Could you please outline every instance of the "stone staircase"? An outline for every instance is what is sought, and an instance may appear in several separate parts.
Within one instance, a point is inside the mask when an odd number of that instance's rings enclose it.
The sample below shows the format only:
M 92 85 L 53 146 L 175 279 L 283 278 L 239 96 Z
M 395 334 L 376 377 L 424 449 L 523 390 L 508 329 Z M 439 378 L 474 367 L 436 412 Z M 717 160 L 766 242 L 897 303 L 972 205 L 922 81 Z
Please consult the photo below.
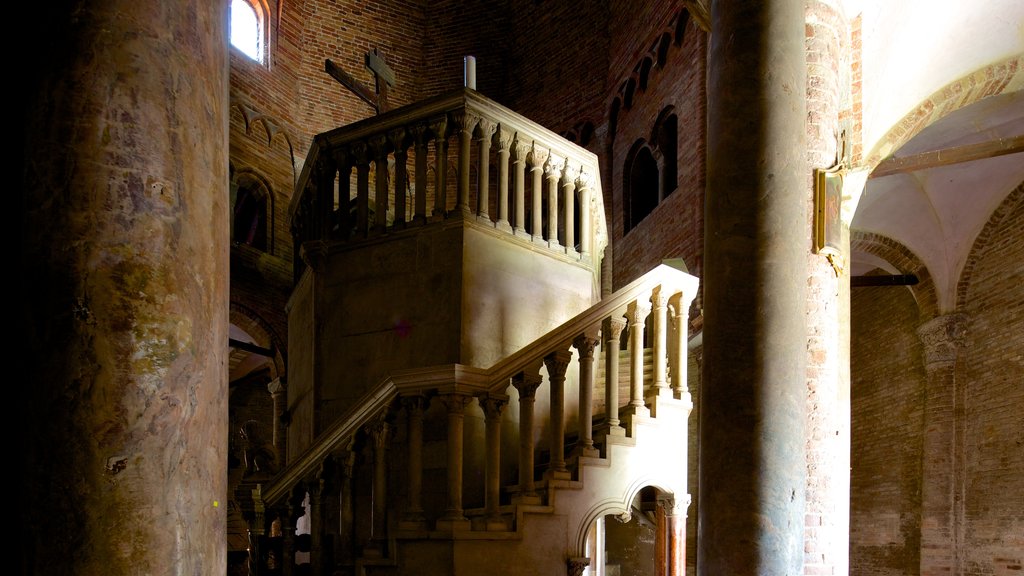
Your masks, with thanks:
M 641 490 L 654 487 L 667 519 L 660 527 L 671 551 L 682 547 L 687 491 L 687 420 L 692 404 L 685 383 L 688 307 L 698 288 L 696 278 L 663 264 L 485 370 L 456 364 L 397 371 L 384 378 L 298 458 L 267 482 L 242 487 L 252 492 L 251 526 L 279 526 L 282 563 L 290 568 L 308 542 L 309 571 L 314 574 L 582 574 L 587 564 L 600 562 L 599 530 L 606 515 L 628 517 Z M 254 536 L 256 542 L 269 542 L 274 528 Z

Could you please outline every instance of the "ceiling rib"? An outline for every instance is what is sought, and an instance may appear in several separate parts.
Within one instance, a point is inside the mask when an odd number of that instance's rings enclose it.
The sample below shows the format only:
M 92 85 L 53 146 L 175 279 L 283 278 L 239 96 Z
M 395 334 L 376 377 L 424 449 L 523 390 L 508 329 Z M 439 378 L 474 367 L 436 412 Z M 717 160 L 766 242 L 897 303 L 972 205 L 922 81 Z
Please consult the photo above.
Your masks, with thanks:
M 1024 152 L 1024 135 L 930 151 L 903 157 L 890 157 L 880 162 L 870 175 L 871 179 L 895 174 L 911 172 L 1021 152 Z

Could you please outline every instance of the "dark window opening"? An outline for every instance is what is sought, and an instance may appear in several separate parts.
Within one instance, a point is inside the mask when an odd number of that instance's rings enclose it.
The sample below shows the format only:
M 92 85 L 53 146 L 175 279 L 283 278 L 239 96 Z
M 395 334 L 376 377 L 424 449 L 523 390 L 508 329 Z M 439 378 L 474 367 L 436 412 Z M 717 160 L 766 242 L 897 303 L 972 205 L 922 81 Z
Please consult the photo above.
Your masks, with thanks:
M 659 177 L 657 163 L 650 149 L 643 140 L 638 140 L 627 156 L 624 172 L 624 195 L 625 199 L 624 206 L 626 210 L 623 221 L 625 234 L 637 225 L 654 210 L 658 203 L 659 191 Z
M 249 186 L 241 186 L 237 190 L 233 216 L 233 241 L 237 243 L 251 246 L 260 250 L 267 250 L 267 207 L 266 196 L 257 189 Z

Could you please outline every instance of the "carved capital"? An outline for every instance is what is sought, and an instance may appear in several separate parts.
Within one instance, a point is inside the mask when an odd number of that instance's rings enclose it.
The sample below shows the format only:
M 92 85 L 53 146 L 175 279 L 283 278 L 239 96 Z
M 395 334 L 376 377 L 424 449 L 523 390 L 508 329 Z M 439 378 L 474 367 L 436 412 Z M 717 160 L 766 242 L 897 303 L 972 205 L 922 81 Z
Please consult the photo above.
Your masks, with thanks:
M 566 159 L 561 173 L 563 180 L 563 186 L 570 187 L 575 187 L 576 180 L 580 170 L 580 168 L 574 166 Z
M 429 132 L 428 125 L 420 123 L 422 124 L 416 124 L 408 127 L 408 132 L 417 147 L 426 146 L 428 140 L 427 135 Z
M 600 340 L 592 335 L 582 334 L 573 339 L 573 345 L 578 351 L 581 361 L 585 359 L 589 359 L 593 357 L 594 351 Z
M 406 138 L 409 133 L 404 127 L 400 127 L 388 131 L 388 138 L 396 153 L 405 153 L 407 148 L 406 143 Z
M 951 314 L 933 318 L 918 328 L 918 334 L 922 342 L 925 368 L 936 368 L 955 362 L 959 349 L 964 347 L 966 335 L 966 317 L 961 314 Z
M 544 165 L 545 175 L 550 179 L 556 179 L 560 177 L 562 171 L 564 159 L 561 158 L 553 154 L 549 154 L 547 160 Z
M 430 399 L 426 396 L 422 394 L 413 394 L 415 395 L 403 396 L 400 401 L 402 405 L 410 416 L 417 415 L 421 416 L 429 406 Z
M 580 168 L 579 174 L 576 180 L 576 184 L 578 189 L 583 190 L 590 190 L 594 182 L 594 175 Z
M 606 341 L 618 342 L 619 338 L 627 323 L 623 315 L 619 315 L 607 318 L 603 322 L 602 331 L 605 336 Z
M 388 144 L 388 137 L 383 134 L 372 135 L 368 140 L 369 147 L 372 154 L 372 158 L 376 161 L 383 161 L 386 157 L 389 151 Z
M 497 128 L 497 124 L 489 119 L 481 117 L 477 123 L 477 127 L 480 133 L 480 140 L 489 144 L 495 133 Z
M 446 408 L 450 415 L 463 415 L 465 408 L 472 400 L 472 396 L 455 393 L 450 393 L 448 394 L 444 394 L 439 397 L 442 403 Z
M 488 395 L 478 397 L 478 401 L 485 414 L 486 420 L 490 421 L 499 419 L 504 408 L 508 402 L 508 398 L 504 396 Z
M 669 296 L 664 289 L 664 287 L 659 285 L 653 289 L 650 300 L 653 308 L 655 309 L 666 308 L 669 300 Z
M 585 557 L 576 557 L 567 559 L 567 576 L 581 576 L 590 563 L 590 559 Z
M 364 427 L 366 432 L 371 439 L 375 450 L 382 450 L 387 448 L 390 437 L 391 429 L 391 425 L 387 422 L 385 417 L 382 415 Z
M 533 146 L 532 142 L 522 140 L 520 135 L 516 134 L 512 144 L 511 149 L 514 161 L 518 163 L 521 162 L 526 162 Z
M 460 132 L 472 134 L 475 128 L 482 118 L 463 109 L 451 113 L 450 116 L 452 122 Z
M 498 124 L 495 133 L 495 139 L 500 151 L 509 151 L 516 136 L 516 132 L 510 129 L 502 124 Z
M 537 388 L 542 384 L 542 378 L 538 372 L 534 371 L 525 371 L 519 373 L 512 377 L 512 385 L 519 393 L 521 399 L 534 398 Z
M 440 140 L 445 140 L 449 134 L 447 134 L 448 122 L 447 117 L 442 116 L 431 119 L 429 122 L 430 129 L 433 134 L 435 139 Z
M 549 376 L 552 380 L 563 379 L 572 357 L 571 351 L 567 350 L 562 350 L 548 354 L 544 359 L 544 363 L 547 368 Z
M 627 305 L 627 309 L 625 315 L 630 325 L 643 325 L 646 317 L 648 316 L 651 310 L 650 303 L 636 300 Z
M 528 155 L 528 160 L 534 168 L 543 170 L 548 157 L 549 151 L 537 147 L 535 143 L 531 148 L 531 149 Z
M 350 150 L 351 156 L 356 166 L 363 166 L 369 163 L 370 159 L 368 146 L 366 142 L 360 141 L 356 141 L 351 144 Z
M 340 147 L 332 151 L 332 157 L 335 164 L 337 166 L 342 170 L 350 167 L 353 160 L 351 151 L 349 147 Z

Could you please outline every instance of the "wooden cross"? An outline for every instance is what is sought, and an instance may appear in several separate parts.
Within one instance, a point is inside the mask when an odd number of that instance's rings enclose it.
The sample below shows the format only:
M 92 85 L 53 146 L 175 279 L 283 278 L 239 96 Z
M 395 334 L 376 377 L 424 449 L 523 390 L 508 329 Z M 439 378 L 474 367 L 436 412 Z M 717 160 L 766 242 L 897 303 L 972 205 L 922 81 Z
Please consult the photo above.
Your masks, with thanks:
M 375 85 L 372 91 L 355 78 L 343 70 L 329 59 L 325 59 L 325 71 L 344 86 L 375 109 L 376 113 L 379 114 L 388 110 L 387 96 L 388 92 L 388 86 L 394 86 L 395 80 L 394 73 L 379 54 L 376 48 L 372 51 L 365 54 L 365 67 L 374 74 Z

